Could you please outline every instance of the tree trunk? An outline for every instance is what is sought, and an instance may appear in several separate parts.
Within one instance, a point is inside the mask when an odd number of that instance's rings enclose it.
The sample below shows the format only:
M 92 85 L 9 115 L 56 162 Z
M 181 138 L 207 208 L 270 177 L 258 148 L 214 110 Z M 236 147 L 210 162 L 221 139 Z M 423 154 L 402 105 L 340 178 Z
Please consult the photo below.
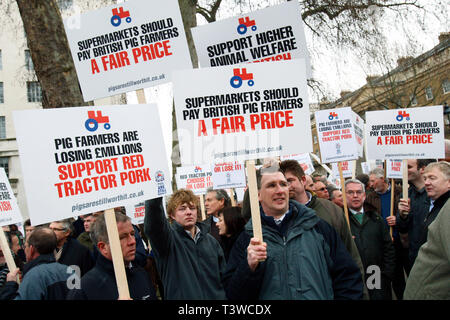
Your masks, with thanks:
M 198 58 L 196 52 L 190 28 L 197 26 L 196 15 L 196 8 L 195 1 L 189 0 L 178 0 L 186 36 L 190 53 L 192 64 L 194 68 L 198 68 Z M 173 190 L 176 190 L 176 167 L 181 165 L 177 130 L 175 110 L 175 105 L 173 102 L 172 119 L 172 153 L 171 157 L 172 163 L 172 186 Z
M 27 37 L 27 41 L 31 54 L 37 77 L 41 85 L 42 91 L 42 108 L 72 107 L 73 106 L 92 105 L 92 103 L 85 103 L 78 83 L 77 75 L 64 29 L 64 27 L 58 6 L 54 0 L 17 0 L 17 2 Z

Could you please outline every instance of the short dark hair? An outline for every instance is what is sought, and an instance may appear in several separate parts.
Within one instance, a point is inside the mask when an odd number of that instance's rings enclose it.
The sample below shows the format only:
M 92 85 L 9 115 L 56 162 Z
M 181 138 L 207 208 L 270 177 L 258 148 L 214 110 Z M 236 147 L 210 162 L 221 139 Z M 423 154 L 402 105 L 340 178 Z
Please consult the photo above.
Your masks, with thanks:
M 241 208 L 237 207 L 228 207 L 224 209 L 222 213 L 225 224 L 226 225 L 227 233 L 233 236 L 238 234 L 243 231 L 246 221 L 242 215 L 241 212 Z
M 94 245 L 96 246 L 98 242 L 103 241 L 101 242 L 109 243 L 109 241 L 106 223 L 104 214 L 97 216 L 96 221 L 92 224 L 91 228 L 90 237 Z M 124 223 L 131 220 L 129 217 L 123 214 L 116 211 L 114 214 L 115 214 L 115 218 L 117 223 L 121 222 Z
M 57 238 L 55 233 L 50 228 L 44 227 L 38 227 L 34 229 L 28 238 L 27 241 L 29 245 L 34 247 L 40 255 L 49 254 L 53 252 L 57 246 Z
M 27 219 L 24 223 L 24 227 L 31 226 L 31 222 L 30 219 Z
M 304 170 L 302 168 L 298 162 L 299 161 L 293 160 L 285 160 L 280 163 L 280 170 L 285 176 L 287 172 L 289 172 L 296 176 L 300 181 L 304 175 L 305 176 Z
M 365 174 L 360 174 L 356 176 L 356 179 L 363 183 L 365 186 L 369 186 L 368 185 L 370 179 L 369 175 Z
M 419 159 L 415 160 L 417 161 L 417 169 L 425 168 L 428 164 L 435 162 L 437 162 L 436 159 Z
M 261 188 L 261 184 L 262 176 L 265 174 L 272 174 L 278 172 L 282 172 L 278 163 L 271 163 L 270 166 L 263 166 L 257 170 L 256 171 L 257 189 L 260 190 Z

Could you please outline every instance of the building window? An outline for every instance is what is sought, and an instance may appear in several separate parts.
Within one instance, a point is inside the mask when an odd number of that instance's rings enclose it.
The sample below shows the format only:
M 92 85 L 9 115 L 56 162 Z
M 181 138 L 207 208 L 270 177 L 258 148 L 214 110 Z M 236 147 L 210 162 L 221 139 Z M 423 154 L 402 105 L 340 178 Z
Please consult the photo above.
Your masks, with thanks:
M 41 102 L 42 98 L 42 94 L 40 84 L 37 82 L 27 82 L 27 92 L 28 102 Z
M 4 91 L 3 82 L 0 82 L 0 103 L 4 103 Z
M 0 116 L 0 139 L 5 139 L 6 137 L 6 129 L 5 120 L 5 116 Z
M 25 65 L 27 70 L 34 70 L 34 66 L 32 60 L 30 50 L 25 50 Z
M 445 79 L 442 84 L 442 86 L 444 94 L 448 93 L 449 91 L 450 93 L 450 81 L 447 79 Z
M 0 157 L 0 167 L 4 168 L 5 172 L 8 178 L 9 176 L 9 158 L 7 157 Z
M 416 106 L 418 104 L 416 95 L 414 94 L 412 95 L 410 95 L 410 100 L 411 106 Z
M 425 90 L 426 98 L 428 100 L 432 100 L 434 98 L 433 94 L 432 89 L 431 87 L 427 87 Z

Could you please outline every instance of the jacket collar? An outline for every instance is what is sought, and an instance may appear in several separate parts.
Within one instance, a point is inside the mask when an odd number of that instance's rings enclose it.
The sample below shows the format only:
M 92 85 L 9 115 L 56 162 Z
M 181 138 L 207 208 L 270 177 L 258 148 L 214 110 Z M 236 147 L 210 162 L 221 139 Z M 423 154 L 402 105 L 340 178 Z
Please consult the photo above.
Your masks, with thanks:
M 51 254 L 40 255 L 35 259 L 25 264 L 23 270 L 24 275 L 30 270 L 35 267 L 42 264 L 46 264 L 56 262 L 55 258 L 52 252 Z
M 450 191 L 445 192 L 447 193 L 442 194 L 439 198 L 434 201 L 434 206 L 441 207 L 442 207 L 450 196 Z
M 96 264 L 96 268 L 97 267 L 102 269 L 108 273 L 114 275 L 115 277 L 113 262 L 110 260 L 106 258 L 100 253 L 99 254 L 97 258 Z M 135 267 L 130 263 L 125 265 L 125 270 L 128 271 L 129 271 L 131 266 L 131 268 Z

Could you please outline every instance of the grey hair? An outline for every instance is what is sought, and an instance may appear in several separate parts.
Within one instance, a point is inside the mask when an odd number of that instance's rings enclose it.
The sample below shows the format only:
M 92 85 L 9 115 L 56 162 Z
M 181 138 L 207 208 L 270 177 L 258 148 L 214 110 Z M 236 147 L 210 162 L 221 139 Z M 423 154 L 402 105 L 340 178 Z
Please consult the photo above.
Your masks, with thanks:
M 363 183 L 359 180 L 355 179 L 350 179 L 346 181 L 345 182 L 345 188 L 346 188 L 348 184 L 353 183 L 358 184 L 362 186 L 362 190 L 364 194 L 365 192 L 365 187 Z
M 433 162 L 427 165 L 424 170 L 424 173 L 428 172 L 434 168 L 436 168 L 441 171 L 444 175 L 446 179 L 450 179 L 450 163 L 445 161 L 441 161 L 437 162 Z
M 91 228 L 90 237 L 92 241 L 95 245 L 99 242 L 104 242 L 108 244 L 109 242 L 108 234 L 106 225 L 105 216 L 106 215 L 102 214 L 97 217 L 95 221 L 92 225 Z M 115 212 L 115 218 L 117 223 L 121 222 L 123 223 L 131 220 L 129 217 L 121 213 Z
M 212 192 L 216 192 L 216 199 L 219 201 L 223 199 L 224 201 L 224 207 L 227 207 L 231 205 L 231 200 L 227 192 L 223 189 L 217 189 L 215 190 L 211 188 L 207 188 L 207 193 Z
M 60 223 L 62 224 L 62 228 L 66 231 L 68 231 L 69 230 L 72 235 L 74 230 L 73 224 L 74 220 L 73 218 L 68 218 L 63 220 L 55 221 L 55 223 Z
M 384 182 L 388 182 L 388 181 L 385 177 L 384 170 L 381 168 L 376 168 L 374 169 L 369 172 L 369 177 L 370 175 L 374 175 L 378 178 L 382 178 L 386 181 Z

